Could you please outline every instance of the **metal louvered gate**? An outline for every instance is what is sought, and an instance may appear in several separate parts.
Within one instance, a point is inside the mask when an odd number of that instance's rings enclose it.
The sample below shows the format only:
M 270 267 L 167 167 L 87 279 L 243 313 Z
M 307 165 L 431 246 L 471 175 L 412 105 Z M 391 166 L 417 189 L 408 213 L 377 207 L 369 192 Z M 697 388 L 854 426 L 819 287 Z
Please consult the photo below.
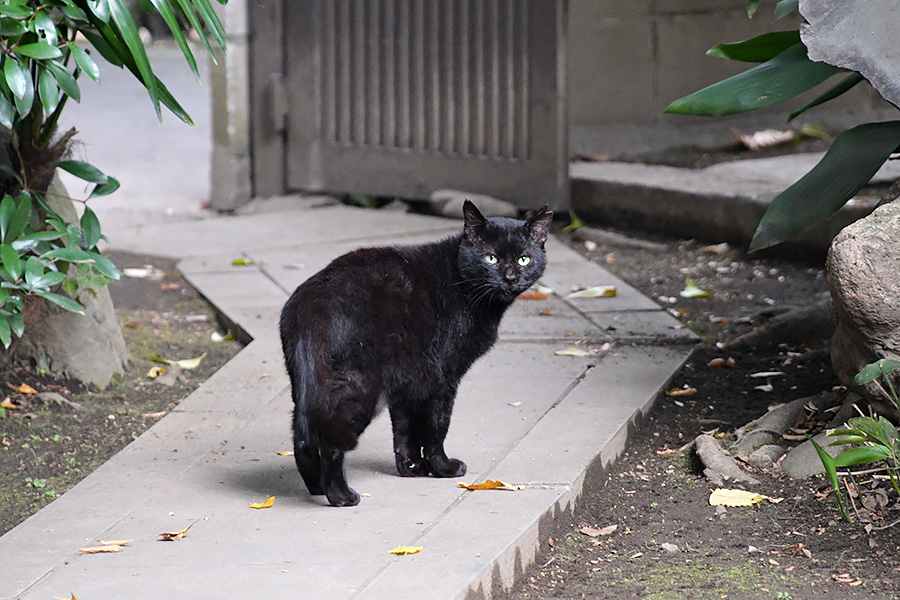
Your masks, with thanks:
M 250 18 L 254 187 L 257 195 L 299 190 L 358 193 L 425 199 L 434 189 L 451 188 L 490 194 L 531 209 L 548 202 L 557 209 L 566 207 L 568 190 L 565 94 L 565 2 L 552 0 L 270 0 L 265 11 L 252 8 Z

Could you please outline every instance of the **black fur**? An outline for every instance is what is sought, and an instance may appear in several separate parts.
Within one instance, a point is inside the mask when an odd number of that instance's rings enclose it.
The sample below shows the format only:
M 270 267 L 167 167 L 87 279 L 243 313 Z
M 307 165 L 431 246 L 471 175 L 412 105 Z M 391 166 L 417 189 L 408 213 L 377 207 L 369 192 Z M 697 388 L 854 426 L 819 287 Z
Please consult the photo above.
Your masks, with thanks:
M 466 471 L 464 462 L 447 457 L 443 448 L 458 384 L 473 362 L 495 343 L 501 317 L 517 296 L 534 284 L 546 266 L 544 247 L 552 214 L 546 206 L 527 222 L 501 218 L 485 219 L 473 204 L 466 202 L 464 232 L 453 237 L 426 245 L 361 249 L 341 256 L 297 288 L 282 310 L 280 325 L 282 345 L 295 403 L 293 422 L 295 461 L 311 495 L 324 494 L 333 506 L 350 506 L 359 503 L 359 495 L 348 486 L 344 470 L 344 453 L 354 449 L 362 432 L 374 417 L 379 400 L 387 403 L 392 423 L 396 464 L 401 476 L 461 477 Z

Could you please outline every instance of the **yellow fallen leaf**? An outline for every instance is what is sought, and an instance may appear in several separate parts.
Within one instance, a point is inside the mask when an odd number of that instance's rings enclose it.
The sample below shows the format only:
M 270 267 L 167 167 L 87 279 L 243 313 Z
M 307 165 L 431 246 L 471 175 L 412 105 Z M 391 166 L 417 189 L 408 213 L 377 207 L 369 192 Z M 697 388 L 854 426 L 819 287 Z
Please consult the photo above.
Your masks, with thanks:
M 672 397 L 677 397 L 692 396 L 697 393 L 697 389 L 692 387 L 688 387 L 684 388 L 674 388 L 666 391 L 666 395 Z
M 457 486 L 470 490 L 486 490 L 497 489 L 511 491 L 517 491 L 524 489 L 525 485 L 513 485 L 502 481 L 489 479 L 484 482 L 479 484 L 467 484 L 463 482 L 458 482 Z
M 419 553 L 423 548 L 422 546 L 400 546 L 388 551 L 392 554 L 397 555 L 406 555 Z
M 263 509 L 271 507 L 274 504 L 275 498 L 274 496 L 269 496 L 264 502 L 260 503 L 250 503 L 249 506 L 250 508 L 259 509 Z
M 188 531 L 196 522 L 193 523 L 184 529 L 176 532 L 168 532 L 160 533 L 159 536 L 162 540 L 167 541 L 178 541 L 185 537 Z
M 9 396 L 0 401 L 0 408 L 12 410 L 18 410 L 20 407 L 12 402 Z
M 549 298 L 549 295 L 544 293 L 533 291 L 527 291 L 519 296 L 519 299 L 524 300 L 544 300 Z
M 183 369 L 193 369 L 197 367 L 205 357 L 207 353 L 204 353 L 198 357 L 190 359 L 171 360 L 155 355 L 149 355 L 150 360 L 163 364 L 168 365 L 176 364 Z
M 121 552 L 125 549 L 120 545 L 101 545 L 103 546 L 84 547 L 78 550 L 80 554 L 88 554 L 111 553 Z
M 100 540 L 100 545 L 105 546 L 123 546 L 128 545 L 134 542 L 134 539 L 124 539 L 122 540 L 114 540 L 108 541 L 104 540 Z
M 765 500 L 776 503 L 781 499 L 773 499 L 764 495 L 743 490 L 718 488 L 712 492 L 709 498 L 709 505 L 716 506 L 720 505 L 733 507 L 750 506 Z
M 75 594 L 70 592 L 70 598 L 66 599 L 66 598 L 55 597 L 54 595 L 55 600 L 79 600 L 73 595 Z
M 294 456 L 294 451 L 287 450 L 285 451 L 278 451 L 277 454 L 281 456 Z
M 242 258 L 237 258 L 232 261 L 232 266 L 249 266 L 254 264 L 254 261 L 250 259 L 241 257 Z
M 694 281 L 689 278 L 685 280 L 686 287 L 678 294 L 684 298 L 704 298 L 712 296 L 712 292 L 702 289 L 696 285 Z
M 29 385 L 25 383 L 20 384 L 19 386 L 15 386 L 9 383 L 6 384 L 14 391 L 21 394 L 26 395 L 36 395 L 37 391 Z
M 594 286 L 568 294 L 564 299 L 583 298 L 591 298 L 614 297 L 617 295 L 617 290 L 615 286 Z
M 574 347 L 570 347 L 565 349 L 556 351 L 554 354 L 560 356 L 584 357 L 588 355 L 587 352 L 579 348 Z
M 147 378 L 154 379 L 166 373 L 169 370 L 165 367 L 155 367 L 157 366 L 151 368 L 147 374 Z

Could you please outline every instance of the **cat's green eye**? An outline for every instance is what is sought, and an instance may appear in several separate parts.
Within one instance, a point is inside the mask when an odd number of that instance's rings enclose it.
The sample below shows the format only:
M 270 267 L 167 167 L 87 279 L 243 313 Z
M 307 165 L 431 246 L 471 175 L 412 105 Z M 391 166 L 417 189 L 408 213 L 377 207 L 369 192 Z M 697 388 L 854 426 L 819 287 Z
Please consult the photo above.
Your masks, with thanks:
M 520 257 L 519 257 L 517 263 L 521 266 L 527 266 L 531 261 L 531 257 L 527 256 L 522 256 Z
M 484 260 L 489 264 L 493 265 L 498 263 L 498 259 L 496 255 L 492 254 L 488 254 L 484 256 Z

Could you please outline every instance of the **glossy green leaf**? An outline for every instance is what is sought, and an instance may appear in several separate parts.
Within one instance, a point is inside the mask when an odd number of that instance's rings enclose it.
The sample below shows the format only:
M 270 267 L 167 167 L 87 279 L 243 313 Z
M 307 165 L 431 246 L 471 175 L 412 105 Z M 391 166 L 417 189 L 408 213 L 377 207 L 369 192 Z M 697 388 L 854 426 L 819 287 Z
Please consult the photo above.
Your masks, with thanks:
M 799 42 L 772 59 L 741 73 L 674 101 L 665 109 L 664 113 L 705 116 L 721 116 L 745 112 L 774 104 L 801 94 L 821 83 L 841 69 L 834 66 L 809 60 L 805 46 Z
M 60 284 L 65 278 L 65 274 L 58 271 L 48 271 L 33 281 L 33 290 L 44 289 L 48 290 L 53 287 Z
M 21 20 L 14 19 L 12 18 L 0 17 L 0 36 L 11 38 L 24 34 L 27 30 L 25 23 Z
M 33 14 L 33 9 L 27 6 L 7 3 L 0 4 L 0 14 L 16 19 L 23 19 L 29 17 Z
M 15 200 L 7 193 L 0 202 L 0 240 L 6 237 L 6 233 L 9 229 L 9 225 L 13 218 L 16 208 Z
M 759 6 L 759 0 L 748 0 L 747 9 L 747 13 L 748 17 L 752 18 L 757 11 Z
M 5 348 L 9 348 L 12 341 L 11 336 L 11 331 L 9 323 L 9 317 L 0 317 L 0 340 L 3 344 Z
M 60 8 L 61 12 L 69 19 L 77 23 L 88 23 L 89 20 L 85 12 L 73 4 L 65 3 Z
M 31 24 L 31 30 L 37 34 L 41 42 L 54 46 L 57 44 L 59 37 L 57 27 L 53 20 L 48 14 L 47 9 L 36 11 Z
M 183 15 L 187 18 L 190 25 L 198 34 L 201 42 L 204 46 L 208 53 L 212 54 L 212 48 L 205 34 L 201 23 L 195 12 L 193 5 L 192 0 L 176 0 L 181 10 Z
M 27 79 L 26 72 L 11 55 L 8 54 L 3 56 L 3 72 L 6 83 L 10 90 L 16 98 L 21 98 L 25 95 L 27 86 Z
M 0 91 L 0 125 L 7 128 L 12 128 L 15 115 L 15 109 L 13 104 L 7 96 Z
M 772 59 L 779 54 L 801 41 L 798 30 L 770 32 L 750 39 L 739 42 L 720 44 L 708 50 L 706 54 L 738 61 L 749 62 L 764 62 Z
M 891 372 L 900 368 L 900 362 L 889 359 L 882 359 L 865 366 L 854 378 L 852 382 L 854 386 L 861 386 L 880 378 L 885 374 Z
M 94 262 L 95 254 L 75 247 L 65 247 L 54 249 L 43 254 L 40 258 L 46 260 L 56 259 L 74 263 L 87 263 Z
M 32 213 L 32 203 L 30 198 L 26 196 L 21 198 L 16 207 L 9 222 L 2 240 L 4 243 L 9 243 L 17 239 L 21 234 L 25 228 Z
M 112 48 L 103 36 L 91 31 L 83 30 L 82 32 L 92 45 L 106 61 L 118 67 L 123 67 L 124 63 L 117 53 Z
M 158 90 L 157 79 L 153 73 L 136 25 L 124 0 L 107 0 L 111 19 L 115 25 L 117 33 L 121 36 L 121 40 L 127 48 L 142 82 L 146 88 L 158 118 L 162 119 Z
M 74 300 L 65 296 L 51 292 L 41 291 L 36 291 L 35 294 L 71 312 L 84 315 L 84 312 L 82 306 Z
M 77 177 L 85 181 L 101 184 L 107 182 L 108 177 L 94 166 L 87 162 L 75 160 L 66 160 L 58 163 L 57 167 L 68 172 Z
M 780 0 L 776 5 L 774 11 L 775 20 L 779 20 L 799 10 L 798 0 Z
M 25 263 L 24 275 L 26 284 L 28 288 L 32 288 L 35 281 L 44 274 L 45 268 L 44 262 L 37 257 L 33 256 L 30 256 Z
M 839 454 L 834 459 L 835 468 L 841 468 L 877 462 L 890 458 L 891 454 L 889 450 L 883 446 L 877 445 L 872 446 L 861 446 L 845 450 Z
M 162 17 L 167 25 L 176 42 L 181 50 L 188 64 L 198 81 L 200 80 L 200 75 L 198 69 L 196 60 L 190 47 L 181 29 L 181 26 L 177 19 L 169 0 L 148 0 Z
M 14 50 L 17 54 L 34 59 L 49 59 L 61 57 L 62 53 L 58 47 L 45 43 L 32 43 L 19 46 Z
M 8 273 L 10 280 L 14 282 L 20 278 L 23 272 L 23 264 L 17 251 L 10 244 L 2 244 L 0 247 L 0 259 L 6 272 Z
M 100 70 L 97 64 L 89 55 L 86 51 L 76 44 L 69 42 L 67 44 L 79 68 L 89 77 L 96 82 L 100 83 Z
M 106 183 L 99 184 L 94 187 L 89 196 L 91 198 L 105 196 L 111 194 L 120 188 L 120 183 L 116 178 L 109 176 Z
M 834 460 L 815 440 L 808 436 L 806 437 L 812 444 L 819 458 L 822 463 L 830 483 L 835 493 L 841 515 L 844 520 L 849 522 L 850 518 L 844 506 L 840 491 L 840 486 L 835 465 Z
M 207 27 L 212 33 L 218 44 L 224 50 L 227 46 L 227 37 L 223 27 L 209 1 L 210 0 L 193 0 L 199 14 L 202 16 Z M 202 32 L 199 32 L 203 38 Z
M 80 102 L 80 89 L 76 79 L 63 65 L 54 61 L 49 61 L 44 64 L 52 73 L 56 79 L 61 90 L 68 96 L 72 98 L 77 102 Z
M 87 5 L 92 14 L 103 23 L 108 22 L 110 17 L 110 8 L 107 0 L 87 0 Z
M 775 198 L 760 221 L 750 245 L 750 252 L 778 244 L 808 229 L 833 214 L 869 181 L 892 153 L 900 147 L 900 120 L 859 125 L 840 134 L 820 162 L 802 178 Z
M 88 207 L 86 206 L 80 222 L 84 238 L 84 243 L 87 248 L 91 248 L 95 247 L 101 237 L 101 230 L 99 221 L 95 213 Z
M 792 120 L 801 114 L 812 108 L 831 100 L 850 90 L 856 85 L 865 79 L 858 73 L 852 73 L 841 81 L 830 88 L 800 108 L 789 115 L 788 121 Z
M 94 270 L 109 279 L 115 281 L 121 279 L 121 273 L 110 259 L 105 256 L 96 253 L 92 256 L 94 257 L 93 266 Z
M 56 80 L 51 71 L 44 68 L 40 68 L 38 82 L 40 99 L 46 115 L 49 114 L 55 110 L 59 103 L 59 88 Z
M 21 337 L 23 335 L 25 327 L 24 320 L 24 315 L 20 313 L 15 313 L 9 320 L 9 325 L 12 331 L 17 337 Z

